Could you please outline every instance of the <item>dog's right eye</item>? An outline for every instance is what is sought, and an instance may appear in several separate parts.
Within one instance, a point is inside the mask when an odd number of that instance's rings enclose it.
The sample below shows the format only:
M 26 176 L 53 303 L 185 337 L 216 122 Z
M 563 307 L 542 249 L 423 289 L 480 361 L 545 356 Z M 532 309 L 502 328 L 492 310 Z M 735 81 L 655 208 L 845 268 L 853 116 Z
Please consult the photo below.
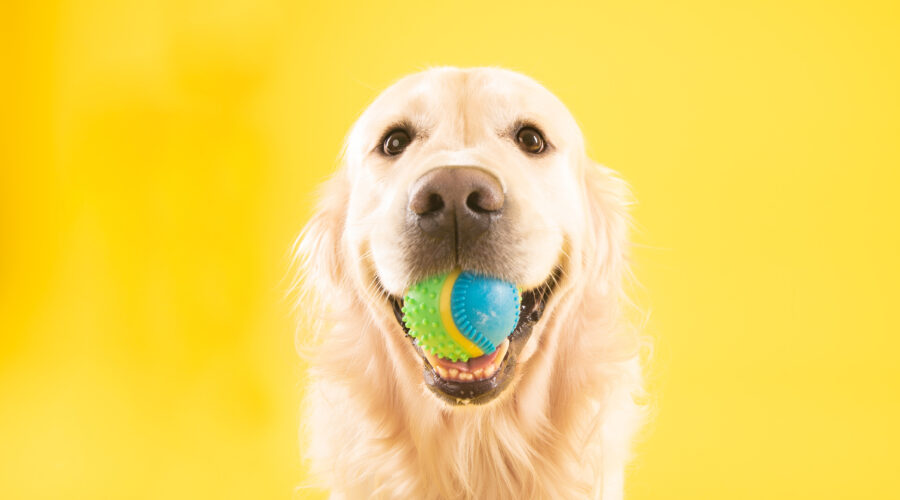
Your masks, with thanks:
M 386 135 L 382 145 L 383 152 L 387 155 L 394 156 L 398 155 L 404 151 L 411 141 L 410 135 L 404 130 L 399 129 L 392 131 Z

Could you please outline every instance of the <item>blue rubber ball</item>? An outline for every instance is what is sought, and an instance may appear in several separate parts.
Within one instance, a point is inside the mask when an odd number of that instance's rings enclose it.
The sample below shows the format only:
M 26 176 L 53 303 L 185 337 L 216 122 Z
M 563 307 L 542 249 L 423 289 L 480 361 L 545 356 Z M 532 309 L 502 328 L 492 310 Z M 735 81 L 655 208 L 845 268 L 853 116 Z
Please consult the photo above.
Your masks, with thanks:
M 520 308 L 520 292 L 516 286 L 508 282 L 463 270 L 456 281 L 451 292 L 451 312 L 453 320 L 462 334 L 482 349 L 486 354 L 494 351 L 513 331 L 518 323 Z

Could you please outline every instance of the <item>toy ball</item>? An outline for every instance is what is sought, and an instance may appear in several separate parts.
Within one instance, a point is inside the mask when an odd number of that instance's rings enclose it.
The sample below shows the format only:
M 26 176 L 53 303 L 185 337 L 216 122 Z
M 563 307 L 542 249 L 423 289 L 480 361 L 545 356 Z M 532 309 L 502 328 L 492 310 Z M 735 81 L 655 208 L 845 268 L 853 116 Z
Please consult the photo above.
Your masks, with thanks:
M 404 297 L 403 322 L 420 347 L 439 357 L 456 361 L 462 361 L 492 353 L 513 331 L 518 323 L 521 299 L 521 292 L 514 284 L 468 271 L 455 270 L 448 273 L 430 277 L 410 287 Z

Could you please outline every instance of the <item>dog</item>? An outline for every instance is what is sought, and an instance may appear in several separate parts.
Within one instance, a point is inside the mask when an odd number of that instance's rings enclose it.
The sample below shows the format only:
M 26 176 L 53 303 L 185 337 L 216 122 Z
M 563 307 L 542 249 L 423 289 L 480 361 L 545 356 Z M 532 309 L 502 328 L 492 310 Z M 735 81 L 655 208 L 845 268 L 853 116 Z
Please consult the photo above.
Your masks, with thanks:
M 313 474 L 334 498 L 475 499 L 621 499 L 633 435 L 644 419 L 641 365 L 642 337 L 626 318 L 630 190 L 615 172 L 589 160 L 577 122 L 558 98 L 529 77 L 506 69 L 440 67 L 404 77 L 379 95 L 349 130 L 338 171 L 321 186 L 319 205 L 295 244 L 300 308 L 311 321 L 309 386 L 305 398 L 304 451 Z M 459 268 L 515 283 L 523 292 L 517 327 L 490 360 L 489 369 L 471 372 L 472 361 L 450 365 L 419 347 L 401 322 L 404 291 L 420 279 Z

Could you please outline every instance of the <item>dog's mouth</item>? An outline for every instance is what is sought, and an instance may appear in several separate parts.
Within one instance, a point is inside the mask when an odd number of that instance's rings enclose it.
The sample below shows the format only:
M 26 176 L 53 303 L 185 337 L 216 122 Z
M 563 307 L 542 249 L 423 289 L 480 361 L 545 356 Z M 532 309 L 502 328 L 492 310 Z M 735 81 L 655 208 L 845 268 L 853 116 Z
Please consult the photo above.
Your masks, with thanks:
M 541 286 L 522 292 L 519 320 L 511 334 L 492 353 L 472 358 L 464 362 L 440 358 L 420 347 L 403 322 L 403 299 L 391 295 L 389 298 L 397 321 L 423 360 L 423 376 L 427 387 L 442 400 L 453 405 L 483 404 L 492 400 L 502 393 L 512 382 L 518 357 L 531 335 L 534 326 L 541 318 L 547 303 L 561 277 L 562 271 L 558 267 Z

